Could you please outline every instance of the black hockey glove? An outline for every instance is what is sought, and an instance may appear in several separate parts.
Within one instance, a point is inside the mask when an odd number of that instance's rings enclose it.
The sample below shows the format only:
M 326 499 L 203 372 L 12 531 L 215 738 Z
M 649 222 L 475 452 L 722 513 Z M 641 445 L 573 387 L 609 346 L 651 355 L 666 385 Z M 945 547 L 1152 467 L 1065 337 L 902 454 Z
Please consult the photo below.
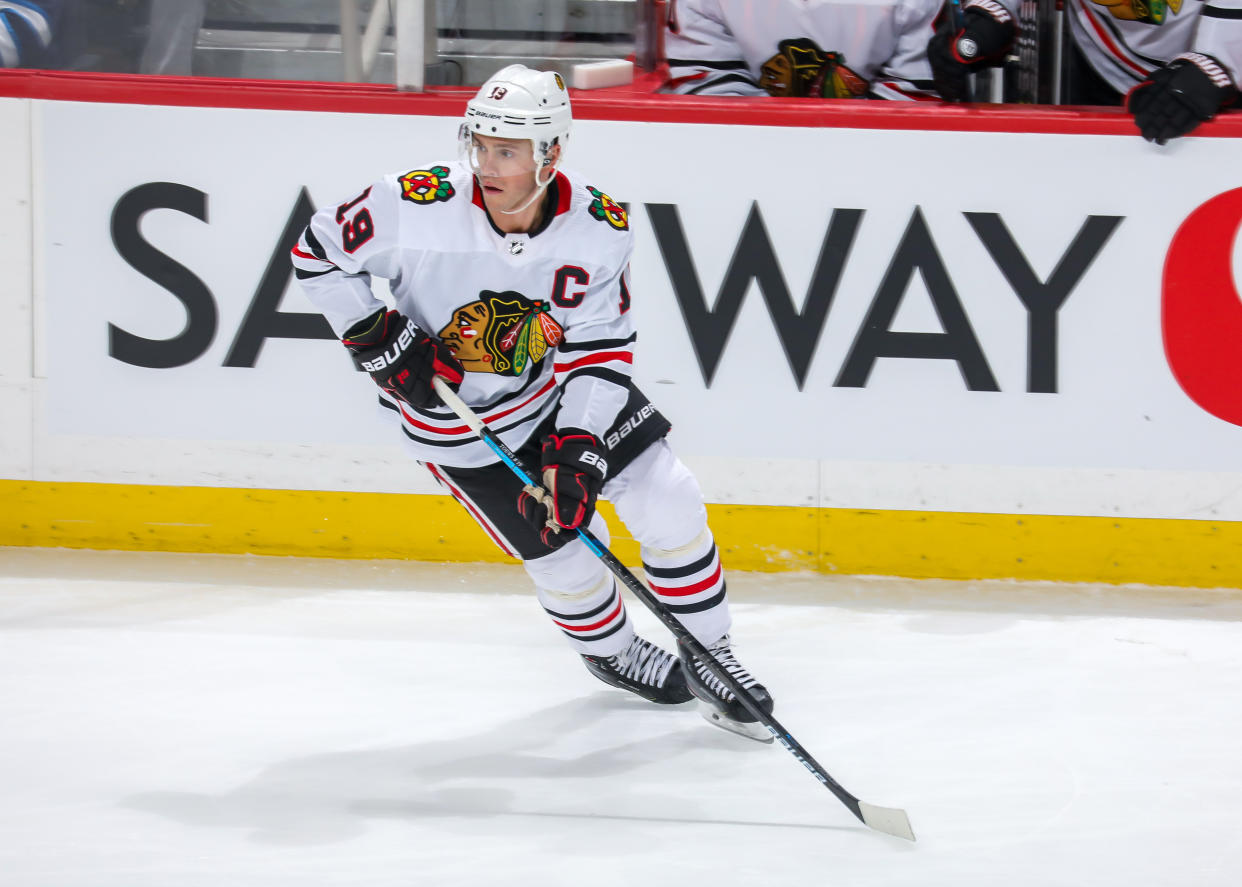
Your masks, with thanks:
M 934 86 L 942 98 L 951 103 L 969 100 L 969 74 L 1002 61 L 1012 47 L 1016 34 L 1016 26 L 1012 16 L 1004 6 L 994 0 L 978 0 L 965 10 L 962 28 L 956 30 L 950 16 L 945 15 L 928 44 L 927 53 L 932 70 Z
M 1144 138 L 1159 145 L 1167 144 L 1168 139 L 1182 136 L 1193 130 L 1199 123 L 1212 119 L 1219 109 L 1237 98 L 1238 92 L 1229 75 L 1214 58 L 1200 53 L 1186 53 L 1153 72 L 1148 78 L 1130 91 L 1126 104 Z
M 544 490 L 527 485 L 518 498 L 518 513 L 540 530 L 542 540 L 550 547 L 557 548 L 574 538 L 573 534 L 561 533 L 560 529 L 574 529 L 588 524 L 594 512 L 595 503 L 607 473 L 607 465 L 599 440 L 587 432 L 571 428 L 547 436 L 542 443 L 542 478 Z
M 342 339 L 358 368 L 368 372 L 381 388 L 414 407 L 429 407 L 438 401 L 431 381 L 437 375 L 442 376 L 455 392 L 463 379 L 464 368 L 444 343 L 430 336 L 409 319 L 395 311 L 381 310 L 352 326 Z

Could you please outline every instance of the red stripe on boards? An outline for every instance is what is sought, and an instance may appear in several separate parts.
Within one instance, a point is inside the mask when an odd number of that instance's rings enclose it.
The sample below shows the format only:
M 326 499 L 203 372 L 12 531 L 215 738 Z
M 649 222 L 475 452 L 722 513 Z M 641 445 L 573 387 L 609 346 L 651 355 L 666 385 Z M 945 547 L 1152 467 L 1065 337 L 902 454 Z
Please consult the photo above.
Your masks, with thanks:
M 634 88 L 619 87 L 605 90 L 571 91 L 575 119 L 683 124 L 947 131 L 1135 135 L 1132 118 L 1121 108 L 897 102 L 750 97 L 657 95 Z M 10 69 L 0 69 L 0 96 L 53 101 L 349 113 L 461 117 L 473 89 L 436 87 L 421 93 L 403 92 L 390 85 L 176 77 Z M 1242 114 L 1226 112 L 1196 129 L 1196 137 L 1242 137 Z

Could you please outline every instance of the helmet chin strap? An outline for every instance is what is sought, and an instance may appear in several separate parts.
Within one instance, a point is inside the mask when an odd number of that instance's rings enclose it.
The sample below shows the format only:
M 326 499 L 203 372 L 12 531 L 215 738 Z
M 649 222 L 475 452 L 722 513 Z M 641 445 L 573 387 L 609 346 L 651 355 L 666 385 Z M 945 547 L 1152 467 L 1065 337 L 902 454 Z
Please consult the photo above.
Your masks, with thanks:
M 530 207 L 536 200 L 541 198 L 547 187 L 555 177 L 556 167 L 548 161 L 550 167 L 549 172 L 551 173 L 546 181 L 540 182 L 539 175 L 541 170 L 537 167 L 534 173 L 535 182 L 537 187 L 527 200 L 519 207 L 513 210 L 507 211 L 499 211 L 503 214 L 512 215 L 520 214 Z

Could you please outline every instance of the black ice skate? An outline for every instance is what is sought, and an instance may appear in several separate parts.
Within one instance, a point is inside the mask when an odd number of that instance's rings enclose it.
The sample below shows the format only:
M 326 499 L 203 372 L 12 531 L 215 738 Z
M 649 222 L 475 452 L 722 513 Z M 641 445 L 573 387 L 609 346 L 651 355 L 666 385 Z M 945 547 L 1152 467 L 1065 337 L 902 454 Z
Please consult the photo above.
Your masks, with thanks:
M 687 683 L 691 691 L 700 701 L 700 713 L 709 723 L 754 740 L 770 743 L 774 737 L 741 703 L 732 691 L 700 660 L 692 655 L 680 641 L 678 647 Z M 766 688 L 757 682 L 737 660 L 732 652 L 730 638 L 727 634 L 708 648 L 714 659 L 736 680 L 746 689 L 766 713 L 771 713 L 775 703 Z
M 608 657 L 582 654 L 582 657 L 589 671 L 607 684 L 628 690 L 652 702 L 663 704 L 679 704 L 691 700 L 693 695 L 687 686 L 681 662 L 672 654 L 636 635 L 628 647 L 619 653 Z

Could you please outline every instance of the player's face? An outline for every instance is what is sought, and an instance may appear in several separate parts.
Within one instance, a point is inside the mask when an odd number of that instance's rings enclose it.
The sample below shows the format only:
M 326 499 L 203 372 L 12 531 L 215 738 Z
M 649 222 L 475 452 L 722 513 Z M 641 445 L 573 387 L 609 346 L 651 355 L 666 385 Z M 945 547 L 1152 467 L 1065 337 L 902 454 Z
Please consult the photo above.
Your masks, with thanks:
M 490 211 L 507 211 L 523 205 L 530 197 L 536 186 L 534 178 L 536 164 L 530 140 L 507 139 L 473 134 L 471 144 L 471 161 L 478 177 L 485 202 Z
M 471 136 L 472 162 L 480 178 L 505 179 L 524 175 L 528 176 L 534 171 L 535 163 L 531 143 L 527 140 L 508 139 L 475 134 Z

